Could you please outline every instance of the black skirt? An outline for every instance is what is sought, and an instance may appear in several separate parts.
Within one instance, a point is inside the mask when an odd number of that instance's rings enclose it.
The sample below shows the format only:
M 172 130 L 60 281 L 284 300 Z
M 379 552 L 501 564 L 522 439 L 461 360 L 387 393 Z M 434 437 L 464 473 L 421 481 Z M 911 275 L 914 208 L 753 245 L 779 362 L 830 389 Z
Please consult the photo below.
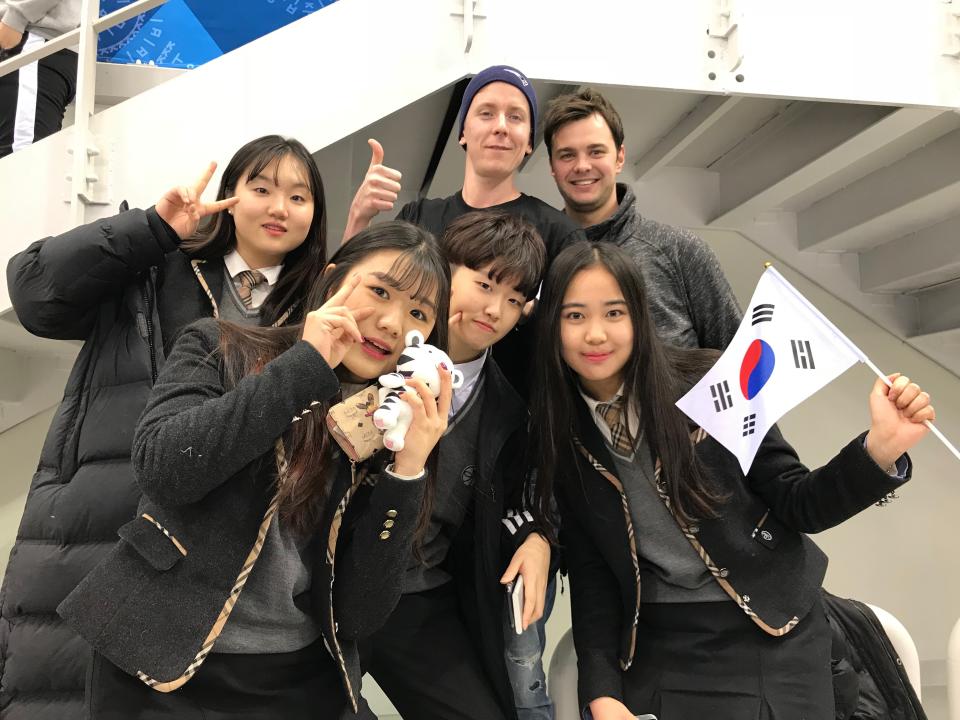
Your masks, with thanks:
M 766 634 L 732 602 L 645 604 L 641 607 L 637 636 L 637 648 L 634 663 L 623 675 L 625 703 L 634 714 L 652 713 L 660 720 L 688 720 L 699 717 L 714 720 L 833 720 L 834 706 L 830 659 L 831 637 L 822 605 L 819 601 L 793 630 L 780 638 Z
M 333 661 L 320 640 L 297 652 L 270 654 L 211 654 L 194 677 L 179 689 L 169 693 L 158 692 L 121 670 L 96 652 L 93 657 L 87 677 L 87 703 L 90 720 L 221 720 L 247 718 L 251 720 L 298 720 L 335 719 L 346 715 L 349 707 L 342 681 Z M 349 717 L 356 718 L 350 709 Z

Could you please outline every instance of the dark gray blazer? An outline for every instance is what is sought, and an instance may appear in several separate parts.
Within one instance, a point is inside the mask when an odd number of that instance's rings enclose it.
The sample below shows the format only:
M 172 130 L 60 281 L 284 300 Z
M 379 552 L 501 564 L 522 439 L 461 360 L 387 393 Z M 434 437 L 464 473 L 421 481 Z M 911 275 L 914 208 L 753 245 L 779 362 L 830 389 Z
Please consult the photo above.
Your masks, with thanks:
M 888 495 L 909 480 L 913 470 L 909 460 L 905 479 L 888 476 L 868 455 L 859 436 L 850 442 L 825 466 L 809 471 L 775 425 L 764 439 L 748 475 L 744 476 L 734 455 L 709 436 L 696 446 L 697 459 L 719 491 L 728 494 L 717 518 L 701 520 L 685 532 L 720 586 L 762 630 L 774 636 L 788 633 L 819 599 L 828 558 L 805 533 L 815 533 L 833 527 Z M 626 513 L 621 495 L 603 473 L 616 476 L 616 467 L 584 402 L 578 398 L 575 434 L 593 461 L 577 451 L 577 467 L 560 468 L 555 486 L 562 518 L 561 537 L 570 573 L 573 628 L 579 668 L 579 692 L 582 705 L 602 695 L 622 699 L 621 671 L 631 666 L 637 641 L 637 617 L 640 583 L 631 554 L 632 520 Z
M 277 472 L 275 444 L 311 401 L 328 401 L 340 390 L 337 377 L 311 345 L 301 341 L 227 392 L 218 355 L 219 325 L 211 319 L 191 325 L 178 340 L 161 372 L 135 433 L 134 469 L 144 496 L 135 519 L 119 529 L 121 540 L 103 563 L 93 570 L 57 609 L 106 659 L 160 691 L 174 690 L 192 677 L 210 650 L 242 569 L 256 562 L 256 541 L 275 491 Z M 426 481 L 403 481 L 384 473 L 355 471 L 345 462 L 338 463 L 318 533 L 321 540 L 313 573 L 313 600 L 324 638 L 342 674 L 346 697 L 357 712 L 361 678 L 355 639 L 377 630 L 397 602 Z M 383 530 L 387 518 L 392 521 L 389 533 Z

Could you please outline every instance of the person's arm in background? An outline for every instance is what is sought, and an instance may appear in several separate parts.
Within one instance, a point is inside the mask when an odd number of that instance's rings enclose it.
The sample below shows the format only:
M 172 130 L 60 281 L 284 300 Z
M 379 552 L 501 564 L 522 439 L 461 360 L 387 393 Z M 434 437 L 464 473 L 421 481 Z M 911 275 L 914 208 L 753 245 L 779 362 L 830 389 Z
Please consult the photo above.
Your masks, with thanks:
M 360 231 L 367 228 L 375 216 L 380 212 L 392 210 L 397 200 L 401 187 L 401 175 L 399 171 L 383 165 L 384 151 L 380 143 L 374 139 L 368 139 L 372 154 L 371 161 L 363 181 L 352 200 L 341 244 L 346 242 Z

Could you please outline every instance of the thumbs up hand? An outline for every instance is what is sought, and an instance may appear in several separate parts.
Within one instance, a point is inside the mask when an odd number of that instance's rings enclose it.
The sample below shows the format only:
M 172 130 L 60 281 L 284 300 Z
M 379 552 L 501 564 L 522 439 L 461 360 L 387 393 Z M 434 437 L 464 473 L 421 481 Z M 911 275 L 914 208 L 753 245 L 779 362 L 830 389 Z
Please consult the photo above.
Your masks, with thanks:
M 371 161 L 364 179 L 351 204 L 347 225 L 343 238 L 343 243 L 361 230 L 366 228 L 374 217 L 381 211 L 388 211 L 393 209 L 401 189 L 401 173 L 383 164 L 384 152 L 383 148 L 377 140 L 371 138 L 367 141 L 371 149 Z

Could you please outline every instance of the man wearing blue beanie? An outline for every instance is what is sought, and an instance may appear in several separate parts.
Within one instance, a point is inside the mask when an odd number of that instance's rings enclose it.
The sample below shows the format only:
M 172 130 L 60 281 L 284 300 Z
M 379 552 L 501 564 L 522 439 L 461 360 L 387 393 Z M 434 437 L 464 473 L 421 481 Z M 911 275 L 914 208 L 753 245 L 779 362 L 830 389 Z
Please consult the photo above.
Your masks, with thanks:
M 520 70 L 504 65 L 487 67 L 472 78 L 464 93 L 459 113 L 459 142 L 466 152 L 462 190 L 447 197 L 412 201 L 401 208 L 397 218 L 419 225 L 439 236 L 453 220 L 473 210 L 498 210 L 521 216 L 536 227 L 546 245 L 548 264 L 568 244 L 585 238 L 583 230 L 562 213 L 538 198 L 519 192 L 515 183 L 516 172 L 526 156 L 532 153 L 538 110 L 536 95 L 531 82 Z M 372 159 L 364 180 L 352 201 L 343 238 L 344 242 L 366 227 L 379 212 L 392 210 L 401 189 L 401 172 L 383 165 L 384 152 L 381 144 L 371 138 Z M 526 398 L 532 339 L 530 327 L 521 326 L 496 345 L 495 357 L 513 386 Z
M 536 94 L 531 81 L 520 71 L 504 64 L 486 68 L 473 77 L 464 92 L 459 113 L 459 142 L 466 152 L 463 188 L 447 198 L 414 201 L 404 206 L 397 217 L 413 222 L 439 235 L 451 221 L 471 210 L 494 208 L 521 215 L 537 227 L 547 246 L 548 259 L 552 259 L 570 240 L 585 238 L 575 224 L 561 213 L 537 198 L 519 192 L 515 184 L 515 174 L 525 157 L 532 152 L 538 109 Z M 350 207 L 344 241 L 366 227 L 379 212 L 392 210 L 401 189 L 401 173 L 382 164 L 384 155 L 382 146 L 371 138 L 372 159 L 367 174 Z

